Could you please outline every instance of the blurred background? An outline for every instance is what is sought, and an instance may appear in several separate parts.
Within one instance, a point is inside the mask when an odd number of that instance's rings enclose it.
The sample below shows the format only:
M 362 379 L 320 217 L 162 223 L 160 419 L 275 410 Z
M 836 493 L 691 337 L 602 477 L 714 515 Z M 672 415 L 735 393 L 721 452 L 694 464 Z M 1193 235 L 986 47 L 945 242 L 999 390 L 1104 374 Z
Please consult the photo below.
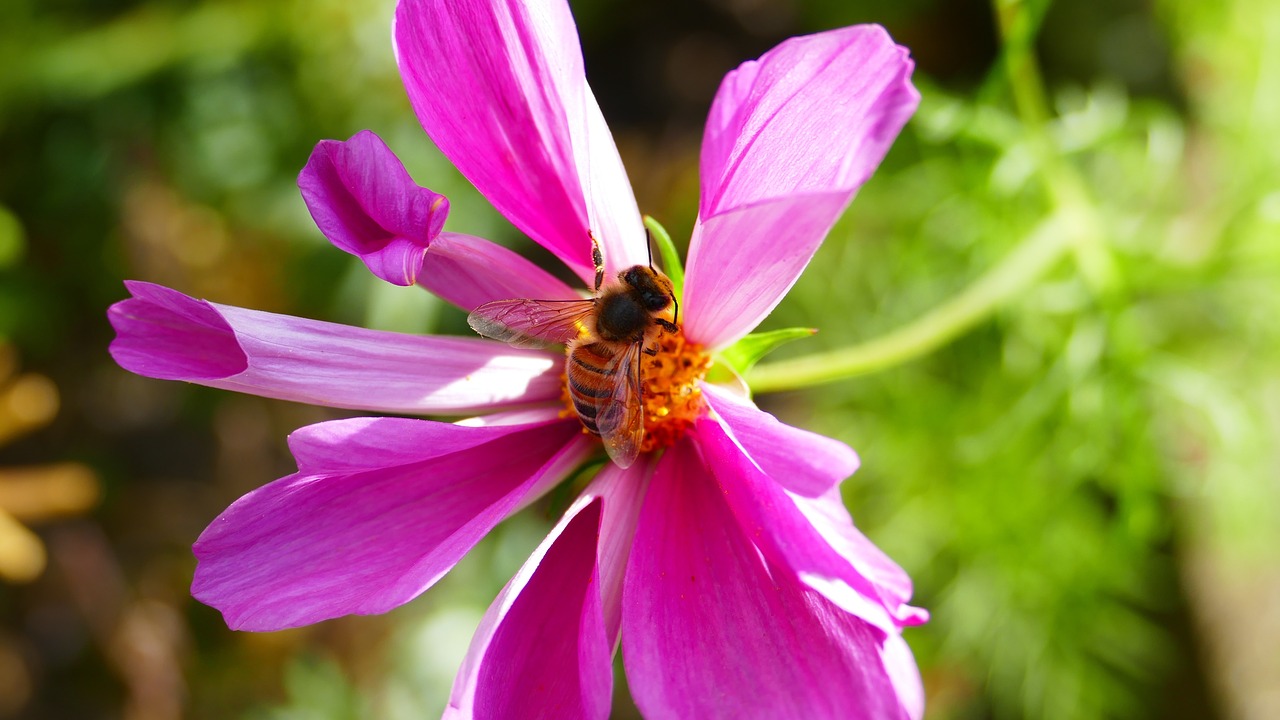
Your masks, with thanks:
M 777 352 L 778 359 L 866 342 L 913 321 L 973 284 L 1067 205 L 1092 228 L 1070 251 L 940 348 L 899 365 L 820 388 L 759 396 L 761 405 L 788 421 L 843 439 L 861 452 L 864 467 L 843 487 L 857 523 L 910 572 L 933 621 L 906 634 L 924 672 L 930 718 L 1280 718 L 1280 141 L 1280 4 L 1264 0 L 1061 0 L 1057 3 L 966 0 L 574 0 L 590 80 L 618 141 L 642 206 L 683 242 L 695 218 L 700 127 L 722 73 L 789 36 L 859 22 L 880 22 L 915 55 L 921 110 L 767 327 L 816 326 L 820 334 Z M 450 229 L 499 239 L 545 261 L 463 181 L 421 133 L 396 76 L 389 37 L 393 0 L 5 0 L 0 5 L 0 718 L 161 720 L 184 717 L 277 720 L 433 717 L 443 706 L 458 662 L 484 609 L 552 523 L 551 510 L 538 507 L 503 525 L 434 590 L 388 616 L 347 618 L 276 634 L 235 633 L 189 595 L 193 539 L 235 497 L 294 469 L 283 442 L 290 430 L 340 413 L 129 375 L 109 360 L 106 307 L 125 296 L 122 278 L 148 280 L 217 302 L 373 327 L 418 332 L 464 333 L 463 315 L 419 291 L 382 285 L 316 231 L 294 185 L 315 142 L 375 129 L 405 161 L 417 181 L 451 197 Z M 614 717 L 636 717 L 620 681 Z

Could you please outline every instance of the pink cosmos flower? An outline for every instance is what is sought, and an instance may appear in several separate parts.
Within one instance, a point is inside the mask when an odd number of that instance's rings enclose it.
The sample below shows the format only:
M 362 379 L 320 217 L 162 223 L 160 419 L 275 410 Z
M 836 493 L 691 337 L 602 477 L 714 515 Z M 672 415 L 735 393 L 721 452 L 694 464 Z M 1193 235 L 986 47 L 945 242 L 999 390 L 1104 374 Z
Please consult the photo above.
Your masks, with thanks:
M 924 702 L 917 669 L 899 632 L 927 616 L 907 604 L 912 588 L 905 573 L 855 529 L 837 488 L 858 466 L 856 453 L 840 442 L 782 424 L 740 393 L 696 377 L 684 380 L 701 398 L 662 452 L 648 452 L 626 470 L 606 463 L 487 612 L 455 682 L 446 717 L 607 718 L 612 690 L 611 659 L 620 639 L 629 687 L 641 711 L 650 718 L 920 718 Z M 288 438 L 299 471 L 243 496 L 199 537 L 193 595 L 220 610 L 232 628 L 275 631 L 345 615 L 386 612 L 425 591 L 497 524 L 562 481 L 602 449 L 563 406 L 563 353 L 514 348 L 482 338 L 424 337 L 366 330 L 220 305 L 147 283 L 128 282 L 132 297 L 111 308 L 114 359 L 132 372 L 296 401 L 409 415 L 478 415 L 456 423 L 397 417 L 350 418 L 301 428 Z M 750 332 L 782 298 L 916 107 L 909 56 L 877 26 L 857 26 L 792 39 L 727 75 L 711 107 L 701 157 L 701 197 L 681 304 L 684 341 L 712 356 Z M 428 135 L 500 212 L 589 283 L 593 272 L 588 231 L 599 237 L 609 273 L 646 261 L 646 236 L 621 161 L 585 77 L 574 23 L 563 0 L 401 0 L 394 24 L 396 55 L 410 99 Z M 320 142 L 298 181 L 320 231 L 385 281 L 422 286 L 468 311 L 491 299 L 580 297 L 575 290 L 510 251 L 480 238 L 443 231 L 448 202 L 414 182 L 378 136 L 365 131 L 345 142 Z

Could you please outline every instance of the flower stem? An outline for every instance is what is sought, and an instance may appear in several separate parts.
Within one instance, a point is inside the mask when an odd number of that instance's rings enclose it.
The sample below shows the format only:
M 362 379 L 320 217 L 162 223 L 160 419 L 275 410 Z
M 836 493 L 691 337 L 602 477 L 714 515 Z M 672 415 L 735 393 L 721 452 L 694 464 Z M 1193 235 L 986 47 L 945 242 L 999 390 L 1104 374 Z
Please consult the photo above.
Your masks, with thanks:
M 754 393 L 802 388 L 886 369 L 929 353 L 972 328 L 1007 302 L 1029 289 L 1066 254 L 1073 253 L 1082 276 L 1095 293 L 1106 296 L 1118 285 L 1118 270 L 1104 239 L 1102 224 L 1082 177 L 1061 156 L 1045 128 L 1051 114 L 1034 54 L 1034 39 L 1047 2 L 1039 2 L 1033 7 L 1024 0 L 993 0 L 1004 45 L 1003 61 L 1014 104 L 1041 167 L 1040 176 L 1053 207 L 1048 216 L 1003 260 L 959 294 L 909 324 L 868 342 L 825 353 L 759 365 L 747 377 Z
M 1044 221 L 1000 263 L 955 297 L 907 325 L 866 343 L 825 353 L 759 365 L 748 376 L 749 385 L 754 392 L 768 392 L 801 388 L 869 373 L 890 367 L 925 354 L 945 344 L 980 322 L 1004 302 L 1022 293 L 1072 249 L 1074 236 L 1088 226 L 1077 213 L 1054 214 Z
M 1073 249 L 1078 266 L 1085 281 L 1098 295 L 1109 295 L 1118 285 L 1119 273 L 1104 236 L 1085 182 L 1073 165 L 1065 161 L 1046 129 L 1051 115 L 1041 73 L 1035 57 L 1035 41 L 1042 20 L 1051 0 L 992 0 L 1003 43 L 1003 64 L 1016 111 L 1041 168 L 1040 176 L 1055 208 L 1075 208 L 1081 210 L 1081 220 L 1091 226 L 1076 236 Z

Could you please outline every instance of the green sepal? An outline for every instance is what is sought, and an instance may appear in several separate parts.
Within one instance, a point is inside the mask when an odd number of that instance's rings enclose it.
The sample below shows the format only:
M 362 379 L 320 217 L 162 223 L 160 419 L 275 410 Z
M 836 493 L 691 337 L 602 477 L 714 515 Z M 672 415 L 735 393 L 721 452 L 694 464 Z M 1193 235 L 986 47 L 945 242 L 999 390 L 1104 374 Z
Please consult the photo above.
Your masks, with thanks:
M 717 356 L 706 374 L 705 379 L 713 384 L 720 385 L 745 384 L 740 375 L 733 366 L 729 365 L 722 356 Z
M 684 273 L 679 254 L 670 236 L 662 225 L 649 215 L 644 215 L 643 221 L 658 249 L 664 272 L 671 281 L 673 286 L 675 296 L 681 299 L 683 289 Z
M 787 328 L 773 331 L 749 334 L 719 353 L 719 359 L 729 365 L 741 375 L 745 376 L 758 361 L 770 352 L 781 345 L 791 341 L 812 336 L 818 331 L 814 328 Z

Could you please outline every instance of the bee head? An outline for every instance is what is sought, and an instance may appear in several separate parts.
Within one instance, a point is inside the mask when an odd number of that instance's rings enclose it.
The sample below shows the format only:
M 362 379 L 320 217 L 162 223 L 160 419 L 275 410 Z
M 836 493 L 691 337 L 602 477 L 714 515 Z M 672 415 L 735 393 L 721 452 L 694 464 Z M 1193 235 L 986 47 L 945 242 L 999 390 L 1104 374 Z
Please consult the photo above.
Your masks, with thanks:
M 619 279 L 633 289 L 635 295 L 647 309 L 656 312 L 664 309 L 670 305 L 673 300 L 674 291 L 670 280 L 653 269 L 645 266 L 637 265 L 622 272 Z

